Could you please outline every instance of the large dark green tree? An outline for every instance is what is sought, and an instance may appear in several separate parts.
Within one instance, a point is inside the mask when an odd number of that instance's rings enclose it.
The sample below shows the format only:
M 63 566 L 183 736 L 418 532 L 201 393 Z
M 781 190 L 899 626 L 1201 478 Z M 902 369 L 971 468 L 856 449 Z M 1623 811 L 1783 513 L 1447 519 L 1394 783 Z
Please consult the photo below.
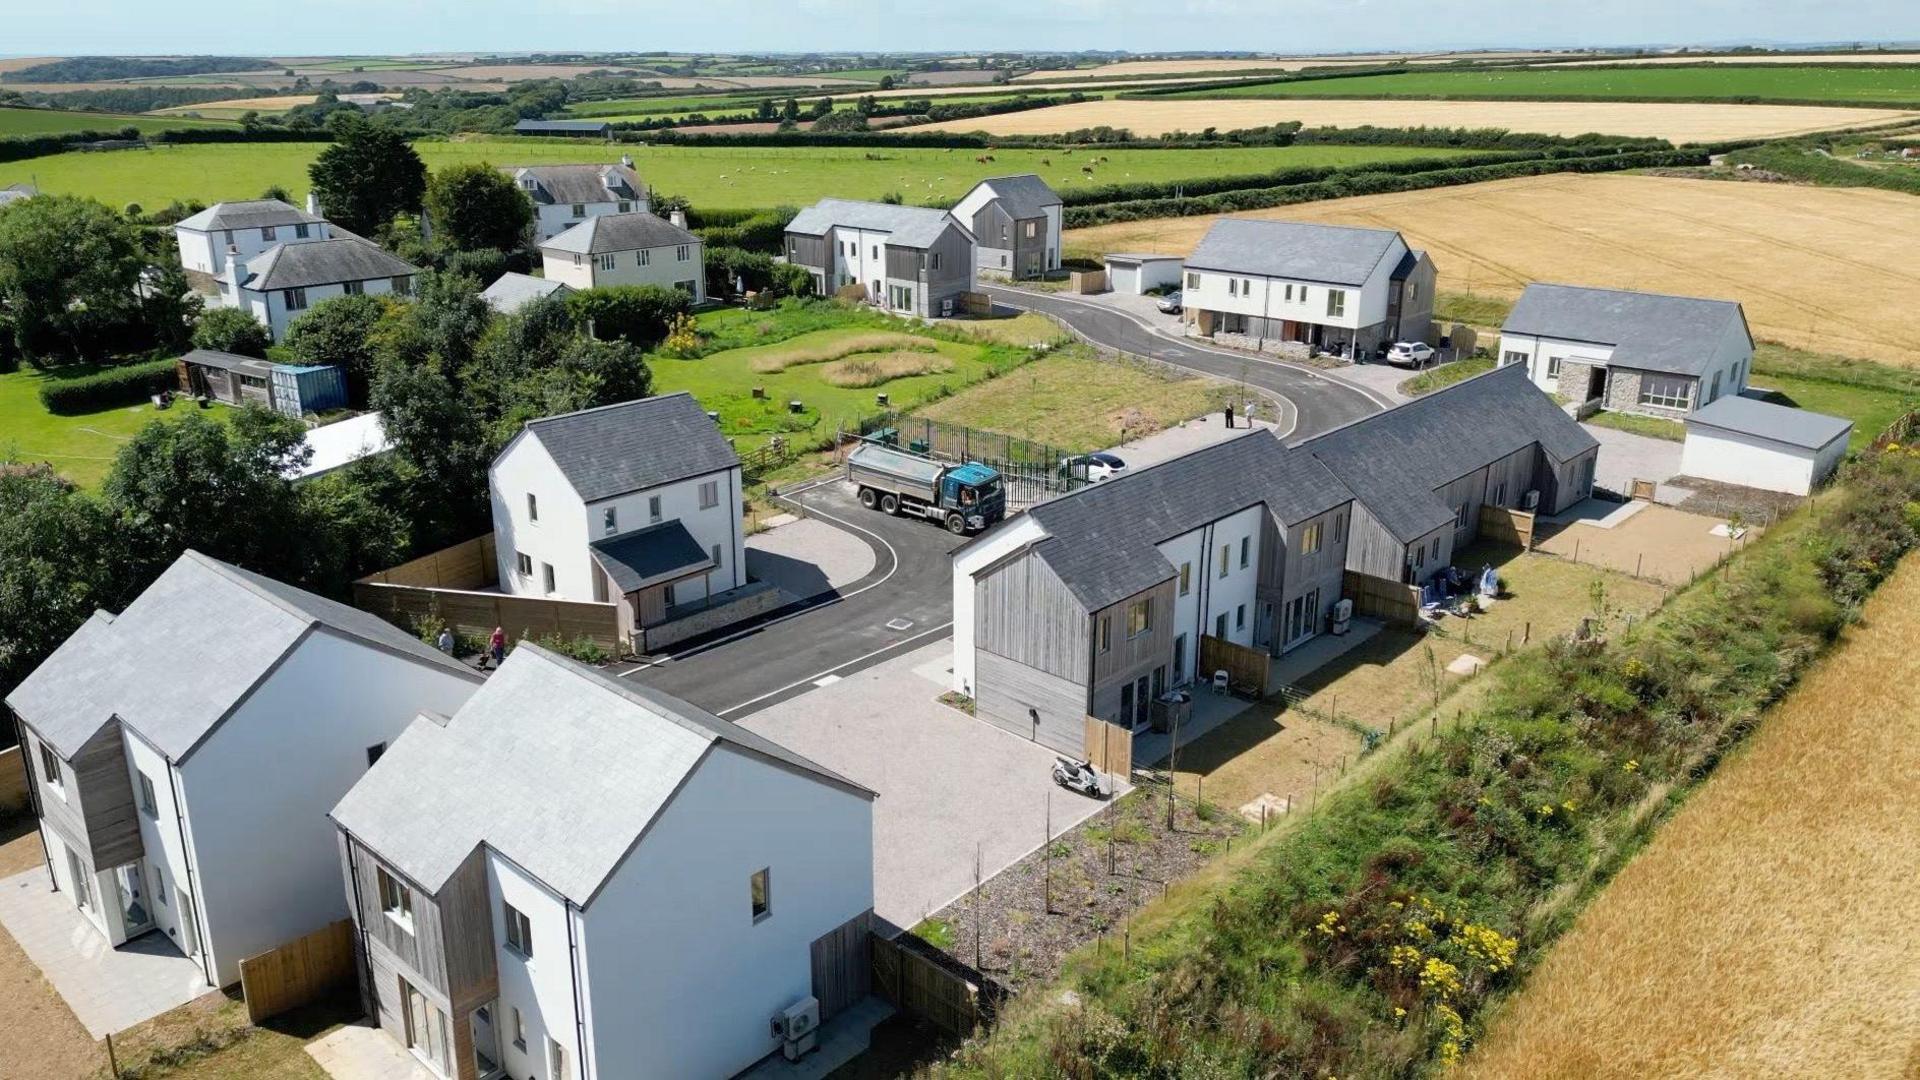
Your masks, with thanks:
M 524 245 L 533 217 L 533 204 L 508 175 L 484 162 L 455 165 L 433 173 L 426 184 L 424 204 L 438 244 L 457 251 L 508 250 Z
M 127 346 L 142 346 L 144 312 L 137 287 L 147 264 L 136 227 L 106 206 L 90 199 L 48 195 L 14 202 L 0 211 L 0 306 L 6 307 L 20 354 L 43 364 L 85 359 L 100 359 Z
M 265 358 L 270 339 L 265 327 L 248 312 L 233 308 L 214 308 L 203 313 L 193 331 L 192 344 L 197 348 L 260 358 Z
M 126 598 L 134 581 L 123 534 L 106 506 L 43 466 L 0 468 L 0 697 L 7 693 L 98 608 L 116 609 Z M 0 746 L 11 742 L 10 732 L 0 731 Z
M 340 366 L 345 372 L 350 400 L 356 404 L 365 404 L 369 394 L 374 372 L 374 339 L 391 301 L 365 295 L 348 295 L 321 301 L 292 322 L 285 337 L 285 346 L 301 364 Z
M 417 213 L 421 209 L 426 183 L 426 167 L 403 135 L 387 128 L 370 124 L 354 110 L 328 119 L 335 140 L 308 168 L 313 190 L 330 220 L 349 231 L 371 236 L 390 224 L 397 215 Z

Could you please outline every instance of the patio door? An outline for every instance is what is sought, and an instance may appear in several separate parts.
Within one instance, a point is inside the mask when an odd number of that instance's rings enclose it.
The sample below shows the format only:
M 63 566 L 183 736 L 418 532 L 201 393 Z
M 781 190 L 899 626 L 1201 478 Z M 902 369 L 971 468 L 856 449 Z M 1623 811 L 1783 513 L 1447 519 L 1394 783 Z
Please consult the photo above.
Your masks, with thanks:
M 436 1074 L 445 1075 L 446 1032 L 440 1011 L 418 990 L 402 977 L 408 1047 L 416 1057 L 431 1067 Z
M 1283 648 L 1292 648 L 1317 634 L 1320 608 L 1320 591 L 1316 589 L 1287 603 L 1285 610 L 1285 632 Z
M 72 895 L 75 905 L 82 910 L 91 910 L 92 902 L 89 873 L 87 868 L 72 850 L 68 850 L 66 854 L 69 868 Z

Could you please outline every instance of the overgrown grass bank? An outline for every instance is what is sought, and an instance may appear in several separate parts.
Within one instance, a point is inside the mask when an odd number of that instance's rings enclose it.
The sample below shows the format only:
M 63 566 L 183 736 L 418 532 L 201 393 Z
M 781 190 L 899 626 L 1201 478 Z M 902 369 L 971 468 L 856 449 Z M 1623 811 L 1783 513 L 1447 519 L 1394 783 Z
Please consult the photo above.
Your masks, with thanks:
M 1920 454 L 1873 454 L 1848 470 L 1843 485 L 1770 532 L 1728 567 L 1678 595 L 1662 612 L 1629 628 L 1610 618 L 1603 589 L 1592 598 L 1605 636 L 1593 642 L 1558 641 L 1499 666 L 1493 693 L 1458 723 L 1413 738 L 1307 816 L 1272 834 L 1211 884 L 1182 889 L 1136 926 L 1129 964 L 1113 950 L 1078 956 L 1066 976 L 1073 998 L 1046 989 L 1023 997 L 993 1034 L 966 1047 L 943 1076 L 1405 1076 L 1435 1073 L 1453 1064 L 1477 1036 L 1488 1000 L 1521 982 L 1585 901 L 1642 842 L 1654 823 L 1732 748 L 1823 650 L 1915 542 L 1920 525 Z

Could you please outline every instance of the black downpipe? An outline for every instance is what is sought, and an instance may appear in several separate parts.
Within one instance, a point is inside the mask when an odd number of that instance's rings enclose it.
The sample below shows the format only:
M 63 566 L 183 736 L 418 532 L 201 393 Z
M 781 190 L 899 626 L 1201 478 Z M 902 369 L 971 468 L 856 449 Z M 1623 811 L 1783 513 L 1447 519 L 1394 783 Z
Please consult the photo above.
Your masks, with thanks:
M 340 826 L 340 832 L 346 841 L 348 870 L 353 897 L 352 914 L 360 940 L 359 971 L 363 1004 L 378 1027 L 379 1021 L 379 1002 L 371 970 L 370 940 L 365 921 L 363 897 L 356 853 L 360 846 L 350 831 Z

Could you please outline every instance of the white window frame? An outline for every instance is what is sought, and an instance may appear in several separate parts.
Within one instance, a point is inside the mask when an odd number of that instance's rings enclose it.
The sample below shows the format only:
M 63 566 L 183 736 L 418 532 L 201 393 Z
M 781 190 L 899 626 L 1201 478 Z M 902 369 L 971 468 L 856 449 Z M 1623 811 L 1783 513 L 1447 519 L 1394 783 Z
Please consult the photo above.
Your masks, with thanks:
M 308 305 L 305 287 L 290 288 L 283 291 L 283 304 L 288 312 L 306 310 Z
M 157 798 L 152 780 L 144 770 L 136 770 L 141 808 L 146 815 L 153 818 L 158 818 Z
M 1189 595 L 1191 590 L 1191 579 L 1192 563 L 1188 561 L 1181 564 L 1179 575 L 1179 595 L 1184 596 Z
M 527 1047 L 524 1020 L 521 1010 L 518 1006 L 513 1006 L 511 1010 L 512 1022 L 510 1040 L 516 1049 L 524 1052 Z
M 365 295 L 365 285 L 364 281 L 353 280 L 342 283 L 344 295 L 353 296 Z
M 1199 273 L 1195 272 L 1188 272 L 1186 276 L 1185 289 L 1197 291 L 1201 286 L 1201 277 Z
M 1553 378 L 1557 378 L 1561 375 L 1564 357 L 1556 355 L 1550 355 L 1547 359 L 1547 367 L 1546 371 L 1547 377 Z
M 649 266 L 651 251 L 643 248 L 636 251 L 636 265 L 642 267 Z
M 1506 350 L 1503 357 L 1503 366 L 1510 366 L 1516 364 L 1523 364 L 1527 362 L 1529 357 L 1527 352 L 1520 350 Z
M 548 1044 L 548 1060 L 550 1076 L 550 1080 L 569 1080 L 569 1075 L 565 1047 L 559 1041 L 549 1037 Z
M 533 573 L 533 566 L 531 557 L 527 553 L 515 551 L 516 569 L 519 575 L 524 578 L 531 578 Z
M 617 507 L 609 506 L 603 510 L 603 535 L 610 536 L 618 533 L 618 524 Z
M 529 491 L 526 495 L 528 518 L 530 522 L 536 523 L 540 520 L 539 516 L 537 498 L 536 494 Z
M 689 261 L 691 256 L 691 245 L 682 244 L 677 246 L 676 253 L 676 260 L 682 262 Z
M 262 228 L 262 238 L 263 242 L 273 242 L 277 240 L 277 232 L 276 227 L 270 226 L 266 226 Z
M 65 790 L 61 761 L 49 744 L 41 740 L 39 747 L 42 777 L 43 782 L 61 795 L 64 800 Z
M 1346 307 L 1346 290 L 1329 288 L 1327 292 L 1326 315 L 1330 318 L 1344 318 Z
M 1238 563 L 1240 568 L 1248 568 L 1250 561 L 1250 537 L 1242 536 L 1240 543 Z
M 541 562 L 543 588 L 545 593 L 551 595 L 557 591 L 555 569 L 551 563 Z
M 599 270 L 609 271 L 615 269 L 616 261 L 616 255 L 613 253 L 606 253 L 596 256 L 596 265 Z
M 662 498 L 658 493 L 648 496 L 648 502 L 649 524 L 658 523 L 663 520 L 662 507 Z
M 389 919 L 411 934 L 414 927 L 412 899 L 409 887 L 383 867 L 376 866 L 376 885 L 382 912 Z
M 1695 388 L 1694 382 L 1684 376 L 1666 376 L 1650 374 L 1642 374 L 1636 401 L 1639 405 L 1683 411 L 1691 407 Z

